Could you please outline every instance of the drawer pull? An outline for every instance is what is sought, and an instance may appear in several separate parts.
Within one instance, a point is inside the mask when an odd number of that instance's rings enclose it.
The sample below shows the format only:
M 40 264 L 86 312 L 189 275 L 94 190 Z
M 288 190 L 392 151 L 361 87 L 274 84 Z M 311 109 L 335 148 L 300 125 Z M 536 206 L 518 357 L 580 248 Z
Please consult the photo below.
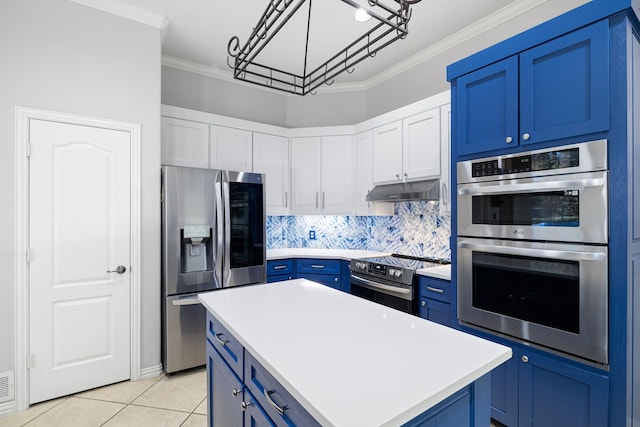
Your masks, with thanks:
M 323 265 L 311 265 L 311 268 L 316 269 L 323 269 L 326 267 Z
M 432 292 L 438 293 L 443 295 L 444 291 L 443 289 L 436 288 L 429 286 L 427 286 L 426 289 Z
M 241 395 L 242 390 L 241 389 L 237 389 L 233 388 L 231 394 L 232 392 L 232 396 L 237 397 L 240 393 Z
M 279 270 L 286 269 L 287 267 L 287 265 L 278 265 L 273 267 L 274 270 Z
M 265 389 L 263 389 L 263 394 L 270 406 L 275 410 L 282 416 L 287 409 L 289 408 L 287 404 L 282 407 L 278 406 L 271 398 L 270 395 L 276 391 L 268 391 Z
M 222 346 L 226 346 L 226 344 L 230 341 L 222 339 L 221 336 L 223 336 L 223 334 L 222 333 L 218 333 L 214 335 L 216 339 Z
M 247 407 L 251 406 L 252 403 L 249 401 L 243 401 L 241 404 L 241 409 L 243 412 L 246 411 Z

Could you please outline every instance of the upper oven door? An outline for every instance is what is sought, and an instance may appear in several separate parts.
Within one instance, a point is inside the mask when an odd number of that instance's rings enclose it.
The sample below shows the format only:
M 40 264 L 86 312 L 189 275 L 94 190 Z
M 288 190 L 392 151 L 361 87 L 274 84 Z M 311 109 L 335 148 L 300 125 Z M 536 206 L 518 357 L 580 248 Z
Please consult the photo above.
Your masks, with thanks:
M 595 172 L 547 176 L 458 184 L 458 235 L 464 236 L 590 243 L 608 243 L 608 172 L 603 170 Z
M 601 363 L 608 364 L 608 252 L 606 246 L 494 240 L 488 239 L 458 238 L 458 317 L 464 323 L 477 326 Z

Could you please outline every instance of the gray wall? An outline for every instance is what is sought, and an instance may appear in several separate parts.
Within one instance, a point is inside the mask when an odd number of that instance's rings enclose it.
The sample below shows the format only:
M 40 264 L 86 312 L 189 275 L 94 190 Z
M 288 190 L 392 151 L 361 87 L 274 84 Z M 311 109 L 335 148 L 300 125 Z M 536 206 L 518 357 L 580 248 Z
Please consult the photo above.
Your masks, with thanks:
M 14 294 L 15 290 L 13 232 L 15 226 L 14 207 L 14 107 L 20 106 L 123 121 L 141 124 L 142 142 L 141 146 L 142 224 L 142 328 L 141 368 L 157 366 L 160 362 L 160 210 L 159 205 L 160 183 L 160 74 L 161 38 L 159 30 L 64 0 L 0 0 L 0 142 L 3 154 L 0 158 L 0 198 L 4 206 L 0 210 L 0 343 L 0 372 L 14 370 Z
M 304 97 L 283 95 L 278 92 L 269 92 L 264 90 L 222 81 L 163 66 L 162 102 L 165 104 L 287 127 L 307 127 L 354 124 L 437 94 L 449 89 L 449 84 L 446 80 L 446 66 L 461 59 L 588 2 L 590 0 L 565 0 L 561 1 L 545 1 L 516 17 L 496 27 L 477 34 L 469 40 L 458 44 L 447 51 L 431 58 L 415 67 L 364 91 L 308 95 Z

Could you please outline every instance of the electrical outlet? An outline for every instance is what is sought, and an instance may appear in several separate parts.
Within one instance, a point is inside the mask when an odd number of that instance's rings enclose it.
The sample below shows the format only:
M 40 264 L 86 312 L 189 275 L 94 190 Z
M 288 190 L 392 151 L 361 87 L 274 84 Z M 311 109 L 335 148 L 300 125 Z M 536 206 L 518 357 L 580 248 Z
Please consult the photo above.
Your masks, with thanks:
M 316 234 L 315 230 L 310 230 L 309 233 L 309 240 L 316 240 Z

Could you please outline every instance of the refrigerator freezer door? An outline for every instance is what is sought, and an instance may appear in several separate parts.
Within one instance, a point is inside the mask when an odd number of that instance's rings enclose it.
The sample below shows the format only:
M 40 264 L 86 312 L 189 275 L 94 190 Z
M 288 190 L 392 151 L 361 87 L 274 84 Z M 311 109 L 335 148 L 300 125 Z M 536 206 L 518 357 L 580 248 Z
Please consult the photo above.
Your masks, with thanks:
M 197 299 L 197 294 L 188 294 L 165 298 L 163 310 L 163 365 L 166 372 L 170 373 L 203 365 L 207 362 L 205 357 L 206 327 L 206 310 Z

